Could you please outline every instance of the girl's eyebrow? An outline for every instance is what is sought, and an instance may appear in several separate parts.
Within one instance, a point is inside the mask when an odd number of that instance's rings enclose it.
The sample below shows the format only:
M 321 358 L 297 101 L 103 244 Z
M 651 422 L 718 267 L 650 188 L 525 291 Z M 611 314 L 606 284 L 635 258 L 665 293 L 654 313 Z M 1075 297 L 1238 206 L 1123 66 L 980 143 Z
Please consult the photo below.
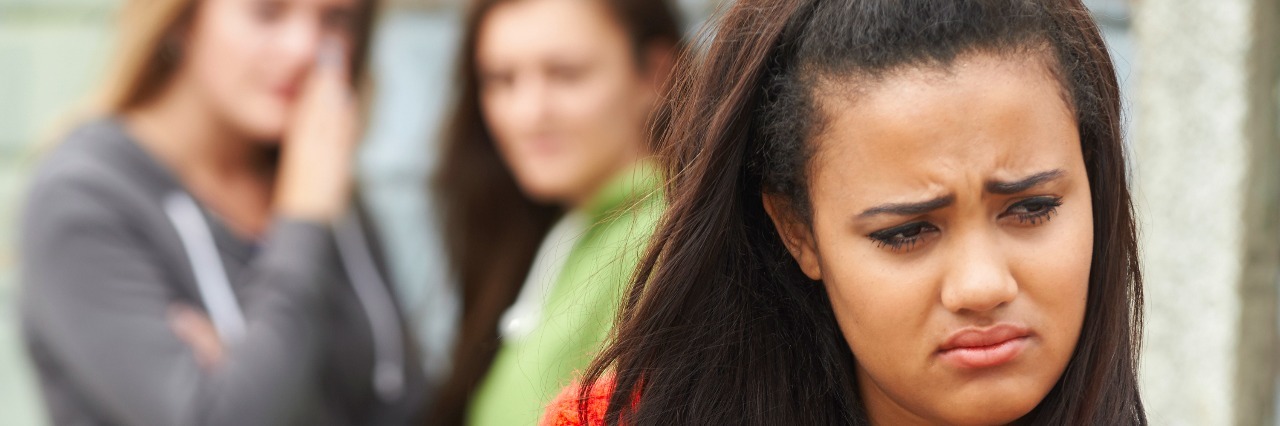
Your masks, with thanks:
M 1055 169 L 1034 174 L 1025 178 L 1011 182 L 994 181 L 994 180 L 986 182 L 985 187 L 986 191 L 994 194 L 1005 195 L 1011 195 L 1020 193 L 1053 180 L 1058 179 L 1065 175 L 1064 171 L 1060 169 Z
M 885 214 L 901 216 L 915 216 L 950 206 L 955 200 L 954 194 L 944 196 L 921 202 L 883 204 L 866 210 L 858 215 L 859 218 L 867 218 L 873 216 Z M 1010 182 L 992 180 L 985 183 L 985 190 L 991 193 L 1003 195 L 1013 195 L 1060 178 L 1066 174 L 1062 169 L 1055 169 L 1034 174 L 1025 178 Z
M 901 216 L 913 216 L 922 214 L 943 208 L 952 204 L 955 198 L 952 194 L 921 202 L 905 203 L 893 203 L 880 205 L 866 210 L 858 215 L 861 218 L 866 218 L 877 215 L 886 214 Z

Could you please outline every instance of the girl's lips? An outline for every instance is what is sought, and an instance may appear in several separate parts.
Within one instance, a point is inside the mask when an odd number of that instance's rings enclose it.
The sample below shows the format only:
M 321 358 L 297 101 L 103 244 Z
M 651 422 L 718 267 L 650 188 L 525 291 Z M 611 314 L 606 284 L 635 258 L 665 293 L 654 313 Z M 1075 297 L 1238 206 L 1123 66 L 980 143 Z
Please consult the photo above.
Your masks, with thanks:
M 1025 327 L 1008 324 L 1001 324 L 994 327 L 983 329 L 968 328 L 953 333 L 939 349 L 938 357 L 958 367 L 972 369 L 995 367 L 1011 361 L 1017 357 L 1029 343 L 1030 332 Z
M 294 102 L 298 97 L 299 91 L 296 87 L 292 86 L 275 89 L 275 93 L 277 97 L 286 102 Z

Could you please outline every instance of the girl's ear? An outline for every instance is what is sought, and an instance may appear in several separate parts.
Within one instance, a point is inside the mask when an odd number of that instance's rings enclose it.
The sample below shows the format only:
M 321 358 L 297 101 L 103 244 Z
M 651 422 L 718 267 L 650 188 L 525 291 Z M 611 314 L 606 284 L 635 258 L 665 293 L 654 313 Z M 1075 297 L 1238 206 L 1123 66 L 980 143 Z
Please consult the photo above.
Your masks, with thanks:
M 819 254 L 816 246 L 816 242 L 810 226 L 798 218 L 790 203 L 778 196 L 765 193 L 762 197 L 764 208 L 774 224 L 776 229 L 787 248 L 802 270 L 810 279 L 818 281 L 822 279 Z

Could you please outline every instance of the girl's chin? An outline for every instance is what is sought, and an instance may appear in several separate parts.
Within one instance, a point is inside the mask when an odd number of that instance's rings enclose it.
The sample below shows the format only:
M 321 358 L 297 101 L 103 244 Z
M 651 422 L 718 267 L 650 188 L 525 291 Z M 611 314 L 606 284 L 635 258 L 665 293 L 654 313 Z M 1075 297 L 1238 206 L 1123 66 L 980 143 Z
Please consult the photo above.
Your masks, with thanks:
M 265 120 L 254 120 L 257 122 L 247 123 L 241 127 L 241 131 L 251 140 L 255 141 L 262 144 L 275 145 L 280 144 L 286 136 L 285 125 L 281 122 L 268 122 Z
M 1035 405 L 1028 407 L 1021 405 L 1006 405 L 1014 401 L 1005 400 L 1003 404 L 991 404 L 976 408 L 973 412 L 963 413 L 955 413 L 954 420 L 946 423 L 976 425 L 1017 425 L 1034 410 Z
M 272 105 L 259 102 L 247 102 L 229 115 L 230 120 L 238 127 L 240 132 L 250 139 L 260 141 L 269 141 L 273 144 L 283 139 L 287 131 L 291 109 L 280 105 Z
M 575 184 L 571 180 L 558 176 L 546 176 L 536 177 L 531 176 L 520 179 L 520 185 L 526 196 L 540 203 L 549 204 L 570 204 L 579 198 L 586 197 L 576 195 L 580 188 L 588 185 Z
M 272 148 L 278 147 L 283 145 L 283 141 L 278 137 L 277 138 L 263 139 L 256 139 L 255 142 L 258 145 L 263 147 Z

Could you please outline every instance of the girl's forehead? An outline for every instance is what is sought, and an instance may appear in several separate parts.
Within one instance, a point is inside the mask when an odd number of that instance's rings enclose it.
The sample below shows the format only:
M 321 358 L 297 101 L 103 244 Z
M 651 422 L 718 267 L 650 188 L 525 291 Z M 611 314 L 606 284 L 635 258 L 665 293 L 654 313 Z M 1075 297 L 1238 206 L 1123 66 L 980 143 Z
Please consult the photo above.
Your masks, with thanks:
M 1079 137 L 1074 115 L 1061 97 L 1058 83 L 1038 66 L 1008 62 L 995 57 L 975 57 L 961 62 L 948 71 L 914 70 L 884 79 L 849 96 L 837 91 L 816 91 L 820 114 L 825 121 L 820 134 L 813 138 L 815 174 L 834 173 L 858 177 L 855 181 L 875 186 L 879 182 L 938 182 L 937 176 L 982 175 L 981 179 L 998 178 L 997 174 L 1033 173 L 1043 169 L 1060 168 L 1080 157 Z
M 608 9 L 594 1 L 570 0 L 521 0 L 499 3 L 487 12 L 479 24 L 474 56 L 478 66 L 485 67 L 503 67 L 521 65 L 535 65 L 550 61 L 576 62 L 604 56 L 619 56 L 618 52 L 629 53 L 627 33 L 609 17 Z

